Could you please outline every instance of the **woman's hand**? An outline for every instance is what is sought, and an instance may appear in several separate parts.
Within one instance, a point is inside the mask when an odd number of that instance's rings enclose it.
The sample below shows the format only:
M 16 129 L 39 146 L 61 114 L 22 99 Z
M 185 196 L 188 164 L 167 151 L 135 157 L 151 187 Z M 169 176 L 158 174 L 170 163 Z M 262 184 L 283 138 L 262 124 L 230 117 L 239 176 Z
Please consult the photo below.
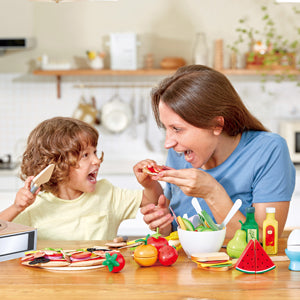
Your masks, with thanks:
M 210 175 L 200 170 L 193 168 L 189 169 L 171 170 L 162 171 L 156 176 L 152 178 L 155 179 L 177 185 L 182 191 L 185 195 L 206 199 L 210 198 L 210 196 L 216 189 L 220 184 Z
M 145 223 L 149 225 L 150 230 L 151 230 L 155 231 L 157 227 L 159 228 L 159 232 L 164 235 L 168 235 L 172 232 L 172 228 L 171 224 L 174 219 L 174 218 L 170 213 L 168 206 L 169 208 L 169 200 L 163 195 L 161 195 L 158 200 L 158 202 L 157 206 L 150 204 L 141 208 L 141 212 L 144 216 L 143 220 L 144 218 Z

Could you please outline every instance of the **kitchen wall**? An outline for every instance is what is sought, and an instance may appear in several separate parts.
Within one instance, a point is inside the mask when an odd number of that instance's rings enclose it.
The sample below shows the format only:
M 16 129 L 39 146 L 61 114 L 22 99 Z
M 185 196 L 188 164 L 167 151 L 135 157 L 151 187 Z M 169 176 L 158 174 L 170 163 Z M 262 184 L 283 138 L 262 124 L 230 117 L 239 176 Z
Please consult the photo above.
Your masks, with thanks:
M 138 54 L 139 66 L 143 67 L 144 53 L 154 53 L 155 67 L 159 67 L 160 60 L 166 56 L 182 56 L 188 63 L 192 63 L 192 48 L 196 32 L 201 31 L 206 33 L 209 50 L 209 63 L 212 67 L 214 52 L 214 41 L 220 38 L 224 39 L 224 66 L 229 67 L 229 49 L 225 46 L 231 44 L 237 37 L 235 30 L 239 25 L 238 20 L 246 16 L 249 23 L 257 28 L 262 24 L 261 5 L 268 5 L 269 10 L 277 24 L 278 32 L 290 38 L 295 32 L 294 28 L 300 26 L 300 19 L 292 12 L 292 7 L 300 8 L 300 4 L 277 4 L 269 0 L 212 0 L 208 1 L 190 0 L 122 0 L 115 2 L 95 2 L 61 3 L 61 4 L 23 0 L 1 0 L 0 5 L 0 37 L 36 37 L 37 45 L 33 50 L 9 51 L 0 57 L 0 74 L 1 134 L 0 154 L 18 152 L 22 141 L 36 124 L 45 118 L 57 115 L 72 115 L 82 94 L 89 96 L 94 93 L 99 108 L 116 92 L 110 88 L 89 90 L 75 89 L 74 85 L 88 82 L 129 83 L 135 88 L 121 90 L 127 102 L 135 92 L 137 99 L 141 93 L 147 100 L 150 88 L 139 89 L 138 84 L 155 85 L 161 77 L 125 78 L 99 77 L 91 78 L 83 77 L 63 78 L 61 100 L 56 99 L 55 81 L 53 77 L 41 77 L 32 75 L 32 71 L 37 67 L 37 58 L 46 53 L 52 61 L 67 61 L 74 67 L 86 66 L 86 50 L 102 50 L 106 52 L 106 67 L 109 67 L 109 52 L 104 43 L 110 32 L 120 32 L 133 31 L 137 33 L 141 43 Z M 261 77 L 232 76 L 230 78 L 248 106 L 271 130 L 278 131 L 279 121 L 284 118 L 298 118 L 300 114 L 298 100 L 299 90 L 294 83 L 286 81 L 279 84 L 275 83 L 273 77 L 265 86 L 267 93 L 261 90 Z M 116 139 L 127 144 L 134 145 L 134 143 L 126 143 L 127 137 L 120 135 Z M 107 136 L 108 140 L 115 137 Z
M 220 38 L 224 39 L 224 66 L 229 67 L 229 51 L 226 46 L 236 39 L 235 30 L 238 26 L 238 20 L 245 15 L 256 26 L 262 25 L 260 9 L 262 4 L 268 4 L 278 23 L 279 31 L 289 37 L 292 33 L 291 27 L 299 26 L 300 20 L 294 17 L 291 11 L 292 4 L 275 5 L 273 1 L 262 0 L 212 0 L 208 1 L 190 0 L 120 0 L 116 2 L 86 2 L 58 4 L 52 3 L 38 3 L 25 0 L 0 0 L 0 37 L 36 37 L 37 45 L 34 49 L 21 51 L 9 51 L 0 58 L 0 156 L 10 152 L 14 159 L 18 159 L 23 150 L 29 132 L 44 119 L 59 115 L 71 117 L 82 95 L 88 99 L 95 95 L 98 110 L 118 91 L 124 101 L 133 104 L 135 115 L 134 122 L 121 134 L 110 134 L 100 124 L 98 128 L 101 134 L 99 144 L 106 154 L 102 172 L 117 184 L 133 187 L 138 187 L 132 173 L 132 165 L 143 158 L 152 158 L 163 164 L 165 157 L 163 146 L 163 133 L 157 129 L 149 106 L 145 105 L 146 112 L 150 128 L 146 134 L 146 123 L 138 123 L 140 103 L 149 104 L 149 91 L 162 77 L 157 76 L 147 77 L 62 77 L 62 97 L 57 100 L 55 77 L 36 76 L 31 73 L 37 67 L 37 58 L 45 53 L 54 61 L 70 62 L 73 67 L 86 67 L 86 50 L 101 50 L 106 51 L 105 66 L 109 68 L 109 54 L 105 41 L 110 32 L 122 32 L 133 31 L 137 33 L 141 43 L 138 56 L 139 67 L 143 67 L 143 61 L 145 53 L 154 53 L 155 67 L 159 67 L 159 63 L 164 56 L 180 56 L 191 64 L 193 43 L 196 32 L 203 31 L 206 35 L 210 54 L 209 58 L 211 67 L 213 60 L 214 41 Z M 230 79 L 250 110 L 272 131 L 279 132 L 279 120 L 300 118 L 299 89 L 294 82 L 287 81 L 276 83 L 273 77 L 264 85 L 266 92 L 262 91 L 261 76 L 229 76 Z M 116 85 L 125 82 L 130 88 L 104 88 L 82 89 L 76 88 L 80 83 Z M 148 148 L 145 142 L 145 135 L 150 139 L 153 149 Z M 300 4 L 293 4 L 299 9 Z
M 34 50 L 10 53 L 0 58 L 0 72 L 30 72 L 36 58 L 46 52 L 53 59 L 60 59 L 69 61 L 75 66 L 85 63 L 81 59 L 85 57 L 85 51 L 89 49 L 97 49 L 106 48 L 103 44 L 110 32 L 120 32 L 133 31 L 138 34 L 141 42 L 139 50 L 141 65 L 143 61 L 143 53 L 154 53 L 156 67 L 164 56 L 181 56 L 191 63 L 192 48 L 196 32 L 202 31 L 206 33 L 211 63 L 213 59 L 214 41 L 220 38 L 224 39 L 225 65 L 229 65 L 229 58 L 227 45 L 233 43 L 237 38 L 236 28 L 240 27 L 238 20 L 246 16 L 249 25 L 262 30 L 263 26 L 261 6 L 268 5 L 270 13 L 275 21 L 278 33 L 289 38 L 295 38 L 295 27 L 299 27 L 300 20 L 293 12 L 292 7 L 300 8 L 300 4 L 275 4 L 273 0 L 212 0 L 208 1 L 190 0 L 120 0 L 116 2 L 76 2 L 56 4 L 57 3 L 34 2 L 27 0 L 0 0 L 0 37 L 31 36 L 37 38 L 37 46 Z

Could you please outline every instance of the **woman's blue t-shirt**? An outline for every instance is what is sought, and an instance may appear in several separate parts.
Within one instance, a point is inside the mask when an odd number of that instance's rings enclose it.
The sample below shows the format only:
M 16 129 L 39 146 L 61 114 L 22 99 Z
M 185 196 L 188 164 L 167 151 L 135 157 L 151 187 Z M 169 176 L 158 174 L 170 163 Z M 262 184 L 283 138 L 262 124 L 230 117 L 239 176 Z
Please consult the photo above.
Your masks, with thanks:
M 285 140 L 277 134 L 268 132 L 258 131 L 247 131 L 242 134 L 239 144 L 229 157 L 220 165 L 212 169 L 206 170 L 200 169 L 214 177 L 224 188 L 234 203 L 238 198 L 242 200 L 241 212 L 246 216 L 246 208 L 251 206 L 254 203 L 261 203 L 283 201 L 290 201 L 295 187 L 295 168 L 290 158 L 289 151 Z M 192 197 L 184 194 L 178 186 L 167 183 L 164 192 L 165 196 L 170 200 L 170 204 L 177 216 L 182 216 L 186 213 L 190 217 L 196 213 L 191 203 Z M 176 169 L 181 169 L 192 168 L 192 165 L 185 160 L 183 156 L 170 149 L 168 155 L 166 165 Z M 211 212 L 204 199 L 198 198 L 201 208 L 205 210 L 213 217 Z M 176 229 L 174 221 L 172 226 Z

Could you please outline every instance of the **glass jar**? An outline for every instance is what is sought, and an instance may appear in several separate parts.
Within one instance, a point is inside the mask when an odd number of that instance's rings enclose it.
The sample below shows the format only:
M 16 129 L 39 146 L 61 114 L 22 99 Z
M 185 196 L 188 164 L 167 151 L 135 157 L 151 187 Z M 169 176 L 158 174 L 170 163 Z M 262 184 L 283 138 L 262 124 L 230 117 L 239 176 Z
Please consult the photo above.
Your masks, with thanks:
M 193 51 L 193 63 L 195 64 L 204 65 L 208 65 L 208 48 L 205 35 L 203 32 L 199 32 L 198 34 L 197 32 Z

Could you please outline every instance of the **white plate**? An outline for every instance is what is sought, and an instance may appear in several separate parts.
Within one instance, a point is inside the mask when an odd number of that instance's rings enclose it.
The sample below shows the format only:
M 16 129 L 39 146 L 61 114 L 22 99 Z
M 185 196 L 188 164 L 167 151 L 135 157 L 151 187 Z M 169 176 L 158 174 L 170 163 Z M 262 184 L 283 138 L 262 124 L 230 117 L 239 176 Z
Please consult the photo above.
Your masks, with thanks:
M 42 267 L 43 269 L 59 271 L 75 271 L 88 270 L 95 269 L 103 267 L 105 267 L 105 265 L 98 265 L 94 266 L 78 267 L 67 267 L 69 266 L 65 267 Z

